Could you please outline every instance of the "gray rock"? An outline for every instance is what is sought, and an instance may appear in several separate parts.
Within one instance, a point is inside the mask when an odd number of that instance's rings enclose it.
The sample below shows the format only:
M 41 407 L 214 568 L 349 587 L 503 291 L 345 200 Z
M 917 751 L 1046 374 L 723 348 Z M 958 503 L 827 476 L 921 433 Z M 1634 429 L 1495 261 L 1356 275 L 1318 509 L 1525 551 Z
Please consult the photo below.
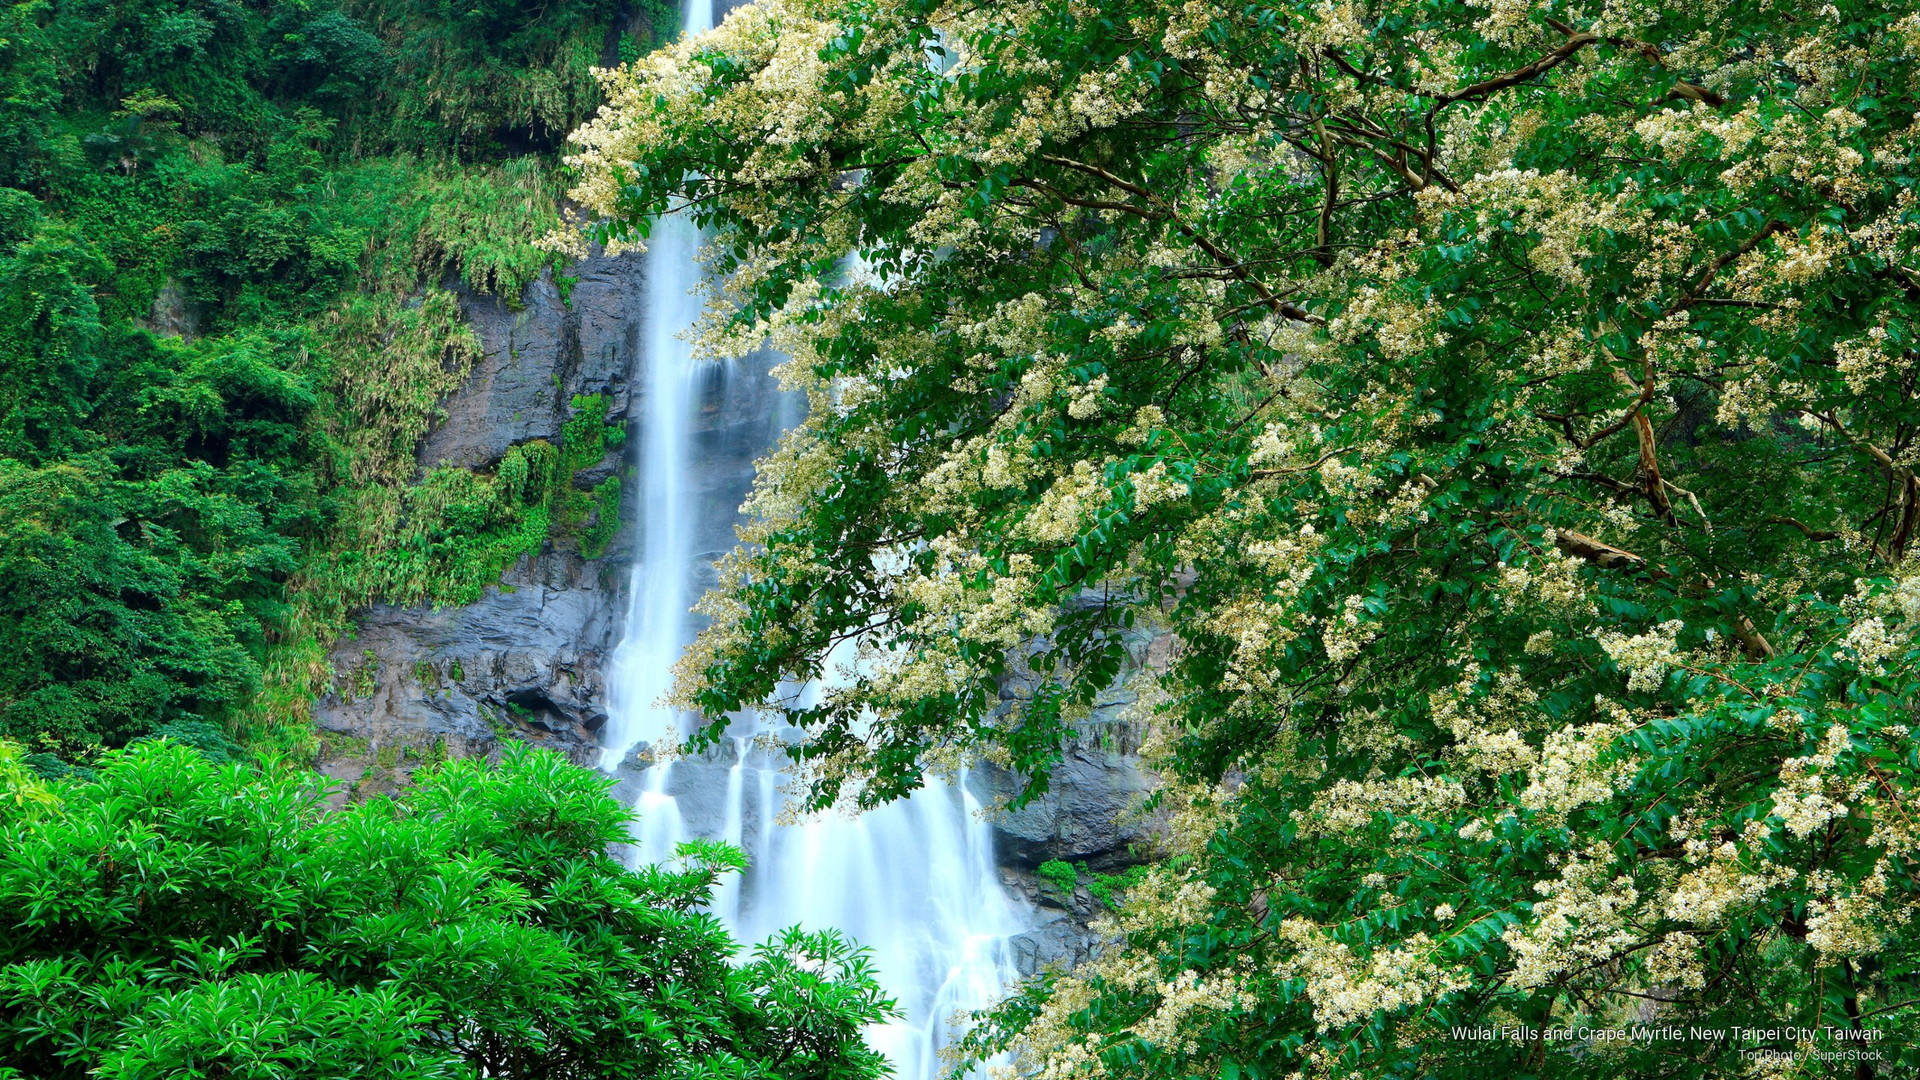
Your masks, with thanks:
M 562 750 L 581 764 L 594 759 L 596 731 L 605 723 L 604 663 L 615 642 L 626 582 L 607 563 L 551 552 L 522 560 L 475 604 L 458 607 L 376 605 L 361 613 L 357 632 L 337 644 L 330 657 L 336 675 L 335 691 L 314 703 L 315 721 L 329 750 L 322 763 L 353 761 L 400 747 L 415 757 L 492 755 L 504 737 Z
M 1137 755 L 1144 729 L 1130 711 L 1139 698 L 1127 681 L 1140 671 L 1162 669 L 1169 659 L 1169 637 L 1141 628 L 1123 635 L 1130 661 L 1096 702 L 1089 717 L 1075 726 L 1061 761 L 1052 771 L 1046 791 L 1021 809 L 1007 809 L 1010 800 L 1025 788 L 1026 778 L 984 762 L 973 767 L 967 776 L 970 789 L 987 806 L 1000 808 L 988 814 L 1004 884 L 1026 899 L 1035 918 L 1031 928 L 1009 941 L 1018 970 L 1027 975 L 1046 968 L 1067 969 L 1081 962 L 1100 945 L 1089 924 L 1102 910 L 1083 882 L 1066 897 L 1055 882 L 1041 879 L 1036 868 L 1052 859 L 1066 862 L 1087 873 L 1110 874 L 1145 861 L 1164 823 L 1160 816 L 1143 814 L 1143 799 L 1158 781 Z M 1010 703 L 1030 695 L 1036 677 L 1017 661 L 1002 686 L 1002 698 Z M 1097 602 L 1085 596 L 1068 601 L 1070 605 Z
M 1016 968 L 1022 976 L 1029 976 L 1045 969 L 1070 969 L 1088 956 L 1093 948 L 1093 938 L 1082 920 L 1076 918 L 1068 911 L 1055 907 L 1037 907 L 1032 928 L 1008 940 Z
M 1149 834 L 1153 825 L 1134 814 L 1152 783 L 1136 757 L 1076 746 L 1053 771 L 1047 792 L 1018 810 L 1001 809 L 990 815 L 999 860 L 1005 865 L 1029 869 L 1049 860 L 1085 863 L 1095 870 L 1107 870 L 1141 861 L 1130 848 Z M 969 771 L 969 787 L 986 806 L 1003 806 L 1024 787 L 1024 779 L 996 766 L 982 763 Z
M 199 336 L 202 322 L 202 312 L 177 279 L 169 278 L 156 295 L 147 320 L 147 326 L 155 335 L 178 337 L 190 342 Z
M 1159 827 L 1135 813 L 1154 780 L 1144 769 L 1137 752 L 1144 732 L 1131 711 L 1139 697 L 1129 682 L 1140 671 L 1165 666 L 1168 637 L 1141 627 L 1123 633 L 1128 659 L 1114 682 L 1097 698 L 1088 717 L 1075 725 L 1061 762 L 1051 771 L 1046 792 L 1019 809 L 1007 809 L 1012 799 L 1024 790 L 1028 778 L 984 762 L 970 770 L 968 784 L 985 806 L 998 809 L 990 815 L 1001 864 L 1030 869 L 1052 859 L 1086 864 L 1093 870 L 1107 871 L 1140 862 L 1135 846 Z M 1000 690 L 1006 706 L 1030 697 L 1038 678 L 1020 657 L 1016 657 Z M 1069 606 L 1094 602 L 1088 595 L 1069 599 Z
M 704 370 L 691 428 L 692 444 L 688 458 L 692 470 L 687 479 L 690 501 L 697 514 L 692 525 L 698 575 L 691 585 L 697 596 L 715 584 L 712 563 L 736 545 L 740 506 L 751 488 L 755 461 L 777 444 L 780 433 L 801 419 L 800 403 L 783 398 L 769 372 L 777 357 L 765 352 L 710 366 Z
M 424 439 L 418 456 L 424 467 L 443 463 L 477 468 L 496 462 L 512 446 L 536 439 L 557 440 L 577 394 L 604 394 L 609 398 L 608 417 L 630 415 L 630 375 L 638 369 L 645 290 L 644 257 L 631 253 L 615 257 L 591 256 L 568 269 L 577 280 L 566 303 L 550 271 L 528 286 L 517 311 L 504 300 L 458 288 L 462 306 L 480 342 L 482 351 L 464 385 L 444 403 L 445 417 Z

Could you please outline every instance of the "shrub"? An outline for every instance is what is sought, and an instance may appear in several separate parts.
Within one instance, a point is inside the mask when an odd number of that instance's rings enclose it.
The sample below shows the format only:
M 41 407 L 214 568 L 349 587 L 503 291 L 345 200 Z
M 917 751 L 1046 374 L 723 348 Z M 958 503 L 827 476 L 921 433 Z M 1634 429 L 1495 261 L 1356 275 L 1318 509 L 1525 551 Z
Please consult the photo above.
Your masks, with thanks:
M 734 964 L 735 944 L 705 906 L 720 875 L 744 865 L 737 852 L 718 845 L 689 845 L 676 866 L 627 869 L 608 852 L 627 837 L 628 813 L 606 794 L 608 781 L 553 754 L 513 746 L 498 766 L 460 760 L 424 770 L 405 796 L 326 813 L 316 776 L 222 763 L 169 738 L 105 754 L 94 780 L 41 782 L 19 766 L 15 751 L 0 743 L 0 916 L 10 928 L 0 943 L 0 1066 L 40 1080 L 169 1076 L 328 1080 L 348 1076 L 412 1080 L 445 1077 L 592 1078 L 772 1075 L 843 1080 L 882 1075 L 882 1059 L 859 1041 L 861 1027 L 891 1015 L 862 953 L 834 934 L 788 931 Z

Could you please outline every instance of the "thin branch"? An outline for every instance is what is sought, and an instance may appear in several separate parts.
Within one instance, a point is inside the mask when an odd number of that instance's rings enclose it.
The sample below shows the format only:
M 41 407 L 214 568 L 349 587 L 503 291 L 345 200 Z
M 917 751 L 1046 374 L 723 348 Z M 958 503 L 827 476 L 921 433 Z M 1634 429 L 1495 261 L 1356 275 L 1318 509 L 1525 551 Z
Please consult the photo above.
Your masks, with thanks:
M 1818 542 L 1823 542 L 1837 539 L 1842 535 L 1839 531 L 1825 530 L 1816 530 L 1794 518 L 1786 516 L 1774 516 L 1766 519 L 1768 523 L 1787 525 L 1796 529 L 1802 533 L 1809 539 Z
M 1294 321 L 1316 323 L 1325 321 L 1301 308 L 1280 299 L 1236 257 L 1221 248 L 1174 212 L 1164 201 L 1147 189 L 1098 166 L 1055 155 L 1043 155 L 1043 160 L 1090 175 L 1161 208 L 1170 223 L 1210 257 L 1232 272 L 1234 276 L 1250 287 L 1273 312 Z

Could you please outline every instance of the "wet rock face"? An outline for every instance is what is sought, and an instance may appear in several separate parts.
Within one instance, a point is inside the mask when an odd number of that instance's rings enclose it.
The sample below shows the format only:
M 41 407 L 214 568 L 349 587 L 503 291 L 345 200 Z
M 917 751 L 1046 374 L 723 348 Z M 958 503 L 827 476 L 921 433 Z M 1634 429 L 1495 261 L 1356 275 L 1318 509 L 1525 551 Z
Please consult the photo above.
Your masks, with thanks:
M 360 616 L 358 632 L 338 643 L 332 653 L 336 692 L 315 703 L 314 712 L 323 743 L 322 770 L 353 787 L 353 798 L 383 793 L 403 782 L 413 766 L 443 757 L 490 756 L 504 737 L 560 750 L 581 764 L 593 760 L 596 731 L 605 721 L 605 660 L 616 643 L 624 584 L 606 560 L 591 561 L 551 552 L 522 560 L 476 604 L 447 608 L 374 606 Z
M 1030 870 L 1049 860 L 1088 864 L 1091 869 L 1105 871 L 1141 861 L 1131 849 L 1150 834 L 1150 825 L 1133 813 L 1152 785 L 1137 757 L 1090 747 L 1069 749 L 1064 761 L 1054 769 L 1047 792 L 1018 810 L 1002 810 L 992 815 L 998 860 L 1006 866 Z M 987 806 L 1004 805 L 1023 788 L 1021 779 L 989 763 L 971 769 L 968 780 L 976 796 Z
M 461 292 L 462 305 L 483 349 L 465 385 L 444 403 L 445 419 L 429 432 L 418 453 L 422 465 L 452 464 L 472 468 L 495 463 L 511 446 L 537 439 L 556 440 L 570 412 L 574 395 L 606 394 L 609 417 L 633 416 L 629 389 L 639 356 L 645 287 L 644 258 L 634 253 L 611 258 L 591 256 L 568 269 L 576 279 L 565 301 L 553 275 L 547 272 L 527 288 L 517 311 L 500 298 Z
M 1141 803 L 1155 782 L 1137 756 L 1094 744 L 1071 747 L 1053 772 L 1047 792 L 1018 810 L 1002 809 L 990 814 L 1003 883 L 1013 894 L 1025 897 L 1033 913 L 1032 927 L 1010 941 L 1018 970 L 1025 975 L 1047 968 L 1072 968 L 1091 952 L 1098 940 L 1088 924 L 1105 909 L 1084 886 L 1089 874 L 1112 874 L 1146 860 L 1159 826 L 1159 820 L 1141 813 Z M 1019 777 L 984 763 L 969 770 L 969 787 L 986 806 L 1002 806 L 1024 786 Z M 1037 872 L 1044 862 L 1071 863 L 1082 881 L 1070 894 Z
M 1105 908 L 1085 887 L 1089 876 L 1115 874 L 1147 861 L 1164 824 L 1160 816 L 1143 813 L 1143 802 L 1158 781 L 1137 753 L 1144 730 L 1133 713 L 1140 696 L 1129 683 L 1143 672 L 1165 669 L 1172 639 L 1141 628 L 1124 635 L 1128 658 L 1115 682 L 1095 702 L 1090 716 L 1078 726 L 1041 795 L 1015 810 L 1010 801 L 1024 789 L 1026 778 L 985 762 L 969 769 L 968 786 L 988 811 L 1004 885 L 1027 900 L 1034 915 L 1031 928 L 1010 941 L 1018 968 L 1025 975 L 1047 968 L 1070 968 L 1085 958 L 1099 942 L 1089 925 Z M 1037 677 L 1017 662 L 1002 685 L 1003 700 L 1029 697 Z M 1053 861 L 1073 865 L 1079 884 L 1068 894 L 1056 879 L 1038 873 L 1040 866 Z M 1096 603 L 1092 596 L 1068 602 Z
M 1008 941 L 1016 968 L 1024 977 L 1046 969 L 1069 970 L 1087 958 L 1100 943 L 1088 926 L 1104 909 L 1083 886 L 1068 895 L 1028 874 L 1003 868 L 1002 883 L 1014 895 L 1024 897 L 1033 913 L 1030 928 Z
M 323 745 L 319 765 L 360 797 L 394 789 L 419 764 L 441 756 L 491 756 L 505 737 L 560 749 L 582 764 L 596 760 L 598 731 L 605 721 L 607 667 L 622 635 L 635 542 L 630 501 L 627 526 L 599 560 L 548 548 L 524 558 L 476 603 L 463 607 L 373 605 L 356 616 L 357 630 L 330 651 L 336 690 L 313 706 Z M 575 395 L 605 395 L 608 417 L 636 421 L 644 410 L 645 258 L 630 255 L 586 258 L 565 271 L 576 279 L 565 302 L 550 273 L 529 286 L 517 311 L 496 298 L 463 294 L 462 304 L 484 350 L 463 387 L 442 403 L 445 417 L 421 442 L 420 464 L 489 468 L 514 445 L 537 439 L 559 442 Z M 704 369 L 689 424 L 694 443 L 685 478 L 699 512 L 691 526 L 702 558 L 688 595 L 695 596 L 713 584 L 708 564 L 733 546 L 736 512 L 751 483 L 754 461 L 798 415 L 767 374 L 775 358 L 764 353 Z M 634 469 L 645 440 L 629 437 L 625 451 L 576 476 L 576 484 L 590 487 L 615 469 Z M 630 483 L 628 499 L 645 497 Z

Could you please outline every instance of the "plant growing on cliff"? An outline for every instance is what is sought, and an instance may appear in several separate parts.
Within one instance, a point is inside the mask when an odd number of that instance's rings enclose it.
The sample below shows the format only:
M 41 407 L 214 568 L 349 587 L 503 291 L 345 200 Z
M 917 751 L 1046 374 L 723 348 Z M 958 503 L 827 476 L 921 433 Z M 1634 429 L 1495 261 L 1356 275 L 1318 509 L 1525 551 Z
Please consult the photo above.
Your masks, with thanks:
M 860 1028 L 890 1015 L 863 954 L 832 933 L 786 932 L 734 962 L 735 944 L 705 906 L 719 875 L 741 869 L 739 854 L 716 844 L 689 848 L 678 867 L 625 868 L 607 852 L 627 838 L 628 813 L 605 793 L 608 781 L 553 754 L 511 745 L 498 767 L 465 760 L 422 771 L 404 797 L 327 812 L 311 775 L 216 763 L 182 744 L 159 740 L 105 755 L 93 781 L 44 783 L 19 766 L 15 747 L 0 742 L 0 1007 L 0 1076 L 53 1080 L 81 1077 L 426 1078 L 616 1078 L 775 1077 L 847 1080 L 885 1075 L 883 1060 L 860 1041 Z
M 1035 874 L 1043 882 L 1052 886 L 1053 890 L 1061 896 L 1070 900 L 1078 884 L 1078 870 L 1070 863 L 1057 859 L 1049 859 L 1035 868 Z
M 1014 1048 L 1039 1076 L 1736 1076 L 1749 1066 L 1727 1042 L 1582 1046 L 1451 1040 L 1454 1024 L 1617 1024 L 1644 1013 L 1702 1024 L 1791 1023 L 1862 1039 L 1910 1030 L 1918 1018 L 1914 701 L 1920 700 L 1916 316 L 1920 316 L 1920 20 L 1905 3 L 1839 0 L 1832 4 L 1012 2 L 761 0 L 716 30 L 610 75 L 608 108 L 578 134 L 579 199 L 628 236 L 659 212 L 687 212 L 709 229 L 721 294 L 705 342 L 717 353 L 775 342 L 812 411 L 761 469 L 748 539 L 703 607 L 713 621 L 683 668 L 681 700 L 714 716 L 773 707 L 810 733 L 794 751 L 820 804 L 897 798 L 932 768 L 984 754 L 1044 783 L 1066 733 L 1123 670 L 1123 630 L 1148 621 L 1177 643 L 1153 687 L 1171 860 L 1134 887 L 1108 929 L 1125 942 L 1071 975 L 1039 979 L 974 1035 L 972 1049 Z M 1916 1051 L 1880 1042 L 1878 1062 L 1797 1058 L 1798 1075 L 1905 1076 Z M 851 638 L 860 656 L 816 703 L 776 696 Z M 1038 679 L 1014 701 L 1002 695 L 1013 651 Z

